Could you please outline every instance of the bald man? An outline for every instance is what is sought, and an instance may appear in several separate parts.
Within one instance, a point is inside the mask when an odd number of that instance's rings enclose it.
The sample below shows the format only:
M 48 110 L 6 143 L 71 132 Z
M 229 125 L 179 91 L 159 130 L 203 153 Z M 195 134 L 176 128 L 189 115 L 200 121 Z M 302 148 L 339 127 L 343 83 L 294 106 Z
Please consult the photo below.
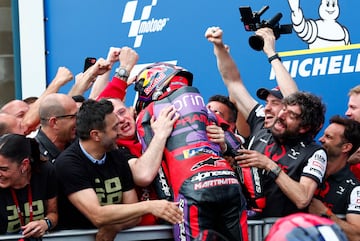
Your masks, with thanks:
M 30 107 L 29 106 L 27 103 L 21 100 L 12 100 L 7 103 L 1 108 L 0 112 L 9 114 L 21 119 L 25 117 L 23 116 L 28 112 Z
M 76 131 L 75 127 L 76 123 L 77 106 L 75 101 L 68 95 L 57 93 L 53 93 L 45 97 L 40 103 L 39 111 L 40 119 L 40 129 L 35 138 L 39 144 L 41 153 L 45 159 L 54 163 L 57 156 L 76 138 Z
M 6 113 L 0 113 L 0 136 L 4 134 L 12 133 L 17 134 L 24 134 L 24 128 L 22 128 L 20 120 L 14 116 Z

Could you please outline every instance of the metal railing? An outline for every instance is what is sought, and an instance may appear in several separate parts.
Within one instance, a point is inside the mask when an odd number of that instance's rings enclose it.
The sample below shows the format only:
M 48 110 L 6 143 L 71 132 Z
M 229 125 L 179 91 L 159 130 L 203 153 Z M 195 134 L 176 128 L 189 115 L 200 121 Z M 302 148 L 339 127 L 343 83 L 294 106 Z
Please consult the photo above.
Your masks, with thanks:
M 114 241 L 154 240 L 167 239 L 171 240 L 173 237 L 172 230 L 172 226 L 168 225 L 156 225 L 152 226 L 139 226 L 129 229 L 124 230 L 118 233 Z M 64 240 L 69 241 L 94 241 L 97 230 L 95 229 L 88 230 L 67 230 L 55 231 L 45 235 L 44 234 L 43 241 L 60 241 Z M 248 220 L 248 225 L 249 241 L 263 241 L 266 235 L 273 224 L 276 220 L 276 218 L 265 218 L 267 219 L 255 220 Z M 0 240 L 17 241 L 23 236 L 20 235 L 0 235 Z

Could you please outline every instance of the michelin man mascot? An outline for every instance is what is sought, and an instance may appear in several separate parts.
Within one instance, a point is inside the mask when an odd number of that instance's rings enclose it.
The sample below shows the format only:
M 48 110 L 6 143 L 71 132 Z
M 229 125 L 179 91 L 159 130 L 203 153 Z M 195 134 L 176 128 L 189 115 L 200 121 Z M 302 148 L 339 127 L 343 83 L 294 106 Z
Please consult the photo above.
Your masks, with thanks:
M 185 222 L 174 226 L 174 240 L 181 240 L 192 241 L 206 230 L 214 230 L 230 240 L 237 240 L 241 241 L 248 240 L 246 217 L 245 202 L 237 176 L 230 165 L 221 155 L 220 146 L 208 140 L 206 126 L 214 123 L 224 128 L 227 124 L 207 108 L 197 88 L 192 87 L 193 74 L 181 67 L 165 63 L 156 63 L 146 67 L 138 74 L 135 89 L 139 95 L 136 104 L 136 110 L 138 114 L 137 123 L 138 136 L 145 151 L 153 136 L 150 125 L 150 121 L 152 117 L 156 119 L 162 109 L 172 105 L 180 116 L 174 125 L 173 131 L 166 143 L 162 165 L 154 182 L 159 198 L 165 198 L 179 202 L 179 207 L 183 210 Z M 225 129 L 227 147 L 236 148 L 236 138 L 232 138 Z

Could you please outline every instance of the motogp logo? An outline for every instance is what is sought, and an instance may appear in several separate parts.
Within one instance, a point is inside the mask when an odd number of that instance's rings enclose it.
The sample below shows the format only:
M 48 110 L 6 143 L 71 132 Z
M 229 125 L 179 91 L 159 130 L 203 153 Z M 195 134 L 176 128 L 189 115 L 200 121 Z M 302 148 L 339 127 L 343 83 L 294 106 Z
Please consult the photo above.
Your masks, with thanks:
M 127 2 L 124 11 L 122 19 L 122 23 L 131 23 L 129 32 L 127 37 L 135 37 L 134 48 L 140 47 L 142 43 L 143 35 L 149 33 L 159 32 L 163 30 L 170 18 L 162 18 L 158 19 L 152 18 L 150 19 L 151 12 L 153 8 L 157 5 L 157 0 L 152 0 L 150 5 L 146 5 L 138 8 L 138 0 L 134 0 L 136 1 L 131 1 Z M 140 19 L 135 19 L 136 10 L 141 11 Z

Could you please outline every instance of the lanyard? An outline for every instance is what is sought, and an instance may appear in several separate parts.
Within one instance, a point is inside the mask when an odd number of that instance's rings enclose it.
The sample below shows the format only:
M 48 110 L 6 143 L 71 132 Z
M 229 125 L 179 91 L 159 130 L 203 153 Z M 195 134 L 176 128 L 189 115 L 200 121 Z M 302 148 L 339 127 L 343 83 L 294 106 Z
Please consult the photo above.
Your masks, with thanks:
M 25 218 L 23 218 L 19 204 L 19 202 L 16 195 L 15 190 L 11 188 L 10 190 L 11 192 L 12 197 L 16 207 L 17 213 L 18 211 L 18 215 L 21 225 L 24 226 L 25 224 Z M 31 186 L 29 183 L 28 188 L 28 201 L 29 207 L 30 223 L 33 219 L 33 215 L 32 198 Z

